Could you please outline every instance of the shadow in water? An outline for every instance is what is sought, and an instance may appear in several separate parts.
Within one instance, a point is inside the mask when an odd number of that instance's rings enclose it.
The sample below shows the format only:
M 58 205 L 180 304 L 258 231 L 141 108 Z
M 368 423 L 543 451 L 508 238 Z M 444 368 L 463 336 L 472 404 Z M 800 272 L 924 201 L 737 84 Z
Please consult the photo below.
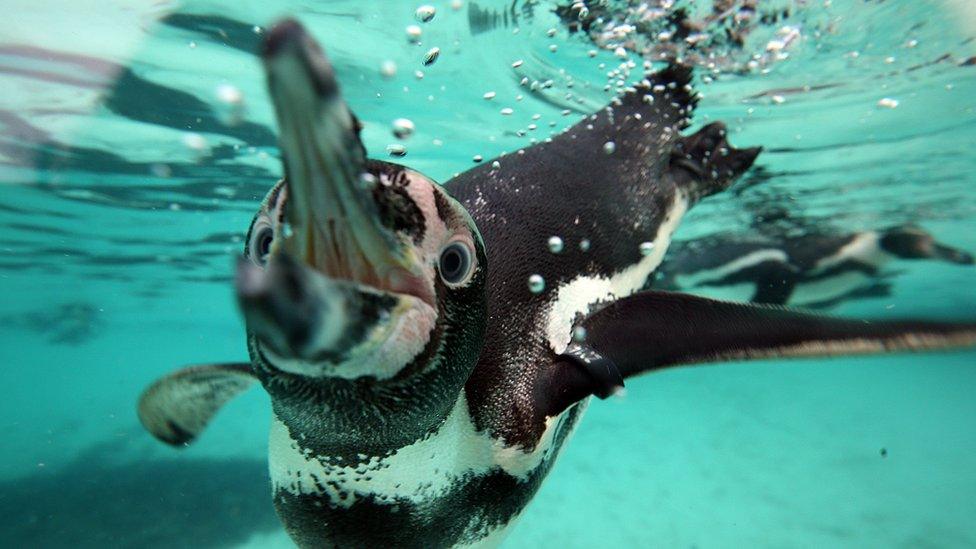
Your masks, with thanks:
M 0 317 L 0 328 L 9 329 L 26 329 L 44 335 L 50 343 L 76 345 L 87 342 L 97 333 L 102 324 L 97 308 L 94 304 L 86 302 L 74 302 L 62 304 L 49 309 L 30 311 Z
M 62 470 L 49 472 L 41 469 L 33 476 L 0 482 L 0 525 L 4 547 L 114 547 L 119 548 L 224 547 L 243 542 L 256 532 L 274 531 L 281 528 L 272 506 L 266 460 L 200 458 L 147 459 L 123 463 L 116 462 L 120 448 L 102 446 L 88 451 Z

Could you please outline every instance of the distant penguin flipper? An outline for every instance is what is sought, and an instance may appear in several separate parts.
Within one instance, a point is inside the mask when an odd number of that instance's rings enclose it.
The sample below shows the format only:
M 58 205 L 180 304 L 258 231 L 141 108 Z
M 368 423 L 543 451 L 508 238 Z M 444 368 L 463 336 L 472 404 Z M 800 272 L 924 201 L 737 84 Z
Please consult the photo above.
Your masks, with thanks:
M 773 358 L 866 354 L 900 351 L 919 351 L 976 345 L 976 323 L 956 323 L 916 321 L 869 321 L 837 318 L 775 306 L 724 302 L 679 293 L 645 291 L 614 302 L 583 319 L 578 325 L 585 329 L 585 338 L 578 344 L 573 343 L 541 380 L 549 387 L 535 391 L 547 416 L 556 413 L 589 394 L 606 397 L 621 389 L 625 378 L 669 367 L 701 363 Z
M 143 392 L 138 402 L 138 415 L 141 423 L 155 438 L 174 446 L 184 446 L 196 439 L 219 409 L 230 400 L 253 385 L 257 380 L 248 363 L 227 363 L 187 367 L 172 373 L 156 381 Z

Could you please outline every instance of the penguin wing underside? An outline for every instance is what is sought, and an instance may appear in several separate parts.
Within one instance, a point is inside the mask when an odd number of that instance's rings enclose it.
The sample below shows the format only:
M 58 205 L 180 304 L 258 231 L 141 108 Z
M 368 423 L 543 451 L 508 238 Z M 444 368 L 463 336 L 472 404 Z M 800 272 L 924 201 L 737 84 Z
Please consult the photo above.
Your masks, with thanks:
M 953 323 L 910 320 L 874 321 L 837 318 L 770 305 L 725 302 L 685 294 L 659 291 L 644 291 L 616 301 L 586 317 L 580 324 L 586 331 L 585 342 L 572 345 L 560 356 L 544 382 L 547 386 L 535 393 L 547 401 L 539 404 L 550 415 L 555 415 L 582 398 L 593 394 L 603 398 L 622 388 L 624 378 L 669 367 L 693 364 L 771 358 L 827 356 L 927 350 L 976 345 L 976 323 Z
M 138 405 L 139 418 L 144 427 L 159 440 L 175 446 L 182 446 L 191 442 L 201 433 L 218 410 L 230 400 L 253 385 L 257 380 L 248 363 L 227 363 L 187 367 L 172 373 L 158 380 L 145 390 L 141 396 Z

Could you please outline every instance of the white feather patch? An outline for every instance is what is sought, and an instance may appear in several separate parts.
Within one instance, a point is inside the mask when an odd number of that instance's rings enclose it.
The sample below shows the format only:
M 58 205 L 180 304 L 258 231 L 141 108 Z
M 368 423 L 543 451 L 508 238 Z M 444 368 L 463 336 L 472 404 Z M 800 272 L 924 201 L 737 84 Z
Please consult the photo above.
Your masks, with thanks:
M 558 354 L 564 352 L 571 339 L 572 324 L 577 315 L 587 313 L 592 305 L 601 301 L 617 299 L 630 295 L 642 288 L 650 274 L 659 266 L 668 247 L 673 233 L 688 208 L 688 200 L 682 193 L 677 192 L 670 211 L 670 218 L 660 225 L 653 241 L 655 245 L 651 253 L 643 257 L 636 263 L 609 277 L 599 277 L 580 276 L 556 289 L 556 297 L 548 313 L 547 333 L 548 341 L 552 350 Z
M 703 283 L 720 280 L 728 275 L 768 261 L 775 261 L 786 263 L 790 260 L 784 251 L 776 249 L 764 249 L 754 251 L 746 255 L 713 269 L 699 271 L 692 274 L 684 274 L 676 276 L 675 281 L 682 287 L 693 287 Z
M 858 235 L 850 242 L 839 249 L 833 255 L 823 258 L 816 263 L 815 268 L 811 270 L 811 274 L 816 274 L 848 260 L 856 260 L 879 267 L 893 257 L 880 247 L 880 234 L 874 231 L 868 231 Z
M 509 446 L 481 431 L 477 431 L 471 418 L 466 398 L 462 392 L 444 423 L 432 434 L 385 457 L 372 456 L 366 464 L 345 466 L 302 449 L 285 425 L 275 417 L 272 422 L 269 445 L 269 467 L 273 487 L 296 495 L 315 494 L 326 496 L 337 505 L 349 507 L 359 496 L 385 496 L 418 503 L 436 498 L 454 486 L 455 482 L 465 477 L 487 473 L 493 469 L 500 469 L 517 478 L 524 479 L 551 453 L 562 415 L 548 419 L 545 432 L 536 448 L 531 453 Z M 344 500 L 340 496 L 340 491 L 349 494 Z

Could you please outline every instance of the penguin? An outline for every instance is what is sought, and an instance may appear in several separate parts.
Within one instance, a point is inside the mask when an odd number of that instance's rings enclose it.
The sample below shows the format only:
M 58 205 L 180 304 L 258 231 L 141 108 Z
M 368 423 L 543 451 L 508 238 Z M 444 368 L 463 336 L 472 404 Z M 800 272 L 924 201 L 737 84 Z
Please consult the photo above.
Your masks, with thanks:
M 299 23 L 288 18 L 267 33 L 261 54 L 278 122 L 284 177 L 267 195 L 251 225 L 234 283 L 247 329 L 248 363 L 223 363 L 183 368 L 151 384 L 139 399 L 138 414 L 147 431 L 166 443 L 182 447 L 197 438 L 224 403 L 257 383 L 270 395 L 273 419 L 268 440 L 273 504 L 287 532 L 299 547 L 362 546 L 435 547 L 497 546 L 533 497 L 582 416 L 591 396 L 605 398 L 621 390 L 625 378 L 670 366 L 761 357 L 824 355 L 951 347 L 976 343 L 976 325 L 909 321 L 867 323 L 813 316 L 778 308 L 721 302 L 682 294 L 640 290 L 657 267 L 683 214 L 698 201 L 729 186 L 758 157 L 759 148 L 736 149 L 727 142 L 724 126 L 715 122 L 683 137 L 695 101 L 689 68 L 672 64 L 555 138 L 473 168 L 441 186 L 411 168 L 367 158 L 358 123 L 343 101 L 333 69 L 315 41 Z
M 730 300 L 819 308 L 837 305 L 846 300 L 867 297 L 885 297 L 891 294 L 890 278 L 892 274 L 884 268 L 894 260 L 931 259 L 961 265 L 974 265 L 974 255 L 938 242 L 926 230 L 914 225 L 900 225 L 884 229 L 844 233 L 821 230 L 797 236 L 766 231 L 762 236 L 753 235 L 721 234 L 694 241 L 675 243 L 658 272 L 660 277 L 651 285 L 659 288 L 692 292 L 699 295 Z

